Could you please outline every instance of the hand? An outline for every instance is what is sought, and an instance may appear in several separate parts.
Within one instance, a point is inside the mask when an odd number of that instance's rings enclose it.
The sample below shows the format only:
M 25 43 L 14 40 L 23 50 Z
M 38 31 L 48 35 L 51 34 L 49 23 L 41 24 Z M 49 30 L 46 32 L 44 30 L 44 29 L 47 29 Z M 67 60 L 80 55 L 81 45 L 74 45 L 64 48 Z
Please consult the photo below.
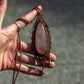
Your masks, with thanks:
M 14 23 L 10 25 L 9 26 L 4 28 L 0 30 L 0 71 L 7 70 L 14 70 L 14 60 L 16 51 L 17 43 L 16 45 L 17 33 L 17 25 L 15 25 Z M 20 72 L 27 74 L 33 75 L 42 76 L 42 71 L 32 67 L 29 67 L 23 64 L 21 64 Z M 28 55 L 22 54 L 22 63 L 28 64 L 30 65 L 34 65 L 34 59 L 33 57 Z M 0 27 L 2 24 L 3 18 L 5 14 L 6 8 L 6 0 L 3 0 L 3 4 L 0 4 Z M 22 52 L 27 52 L 25 53 L 33 54 L 33 51 L 31 47 L 31 44 L 27 44 L 23 42 L 21 42 Z M 27 20 L 27 21 L 31 21 L 36 17 L 37 13 L 37 12 L 36 10 L 32 10 L 31 12 L 22 17 L 23 18 Z M 53 68 L 55 65 L 56 56 L 51 53 L 50 54 L 50 58 L 52 63 L 53 64 L 49 65 L 48 61 L 45 62 L 45 67 L 48 68 Z M 17 21 L 18 25 L 19 24 L 22 30 L 25 26 L 26 26 L 24 22 L 20 21 Z M 19 69 L 20 64 L 18 63 L 16 63 L 16 65 L 15 70 L 18 71 Z M 38 61 L 38 66 L 42 67 L 40 63 Z M 37 7 L 41 10 L 42 10 L 42 7 L 40 6 Z M 47 61 L 48 59 L 46 58 Z

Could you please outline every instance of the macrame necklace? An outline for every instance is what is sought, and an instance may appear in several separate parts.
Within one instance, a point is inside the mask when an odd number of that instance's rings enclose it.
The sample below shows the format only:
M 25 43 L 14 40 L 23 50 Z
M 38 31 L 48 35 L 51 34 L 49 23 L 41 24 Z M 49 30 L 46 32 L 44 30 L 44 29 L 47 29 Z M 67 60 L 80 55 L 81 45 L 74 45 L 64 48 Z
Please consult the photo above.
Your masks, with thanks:
M 33 27 L 32 38 L 31 37 L 32 41 L 32 44 L 31 42 L 32 46 L 32 47 L 34 51 L 35 64 L 37 67 L 38 63 L 37 61 L 38 59 L 40 64 L 41 62 L 42 67 L 42 71 L 44 75 L 44 64 L 46 60 L 47 56 L 49 59 L 49 64 L 51 64 L 50 55 L 51 43 L 51 39 L 48 25 L 47 24 L 44 20 L 44 18 L 42 16 L 42 12 L 41 12 L 39 13 L 38 14 L 38 18 L 37 18 L 35 23 Z M 37 7 L 36 10 L 38 10 Z
M 38 14 L 37 15 L 38 18 L 37 18 L 35 23 L 33 27 L 32 38 L 31 36 L 32 42 L 31 41 L 32 48 L 34 52 L 35 66 L 37 66 L 39 61 L 40 65 L 41 63 L 42 68 L 42 72 L 44 75 L 44 67 L 45 65 L 44 64 L 46 60 L 47 57 L 49 60 L 49 64 L 51 64 L 50 55 L 51 43 L 51 39 L 48 25 L 47 24 L 44 20 L 44 18 L 42 16 L 42 12 L 39 12 L 40 9 L 37 7 L 33 9 L 37 10 Z M 15 55 L 15 68 L 16 66 L 17 59 L 18 57 L 17 58 L 18 52 L 18 47 L 19 45 L 20 53 L 20 60 L 19 58 L 20 62 L 19 70 L 16 74 L 15 76 L 15 69 L 13 73 L 12 84 L 15 84 L 17 77 L 19 73 L 22 61 L 22 52 L 21 45 L 21 41 L 20 36 L 18 31 L 18 35 L 16 36 L 18 36 L 17 41 L 17 51 Z M 29 22 L 21 18 L 19 19 L 17 19 L 26 23 L 26 25 L 30 23 Z

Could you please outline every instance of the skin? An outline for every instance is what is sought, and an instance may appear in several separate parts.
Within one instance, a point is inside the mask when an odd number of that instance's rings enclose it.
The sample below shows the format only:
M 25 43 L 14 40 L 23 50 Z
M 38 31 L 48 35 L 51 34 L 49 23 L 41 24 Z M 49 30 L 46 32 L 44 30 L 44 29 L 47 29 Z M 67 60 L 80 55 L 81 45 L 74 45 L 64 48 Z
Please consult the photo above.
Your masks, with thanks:
M 14 24 L 14 23 L 2 29 L 1 29 L 4 16 L 6 11 L 7 5 L 7 0 L 2 0 L 2 2 L 0 4 L 0 71 L 7 70 L 14 70 L 14 60 L 16 51 L 17 43 L 16 45 L 17 33 L 18 33 L 17 30 L 18 29 L 16 24 Z M 42 70 L 39 70 L 35 68 L 31 67 L 29 67 L 25 65 L 24 64 L 34 65 L 34 61 L 35 61 L 33 57 L 30 55 L 22 54 L 22 63 L 25 63 L 23 64 L 21 64 L 20 72 L 27 74 L 39 76 L 40 76 L 44 75 L 42 74 Z M 53 68 L 55 65 L 56 56 L 54 54 L 50 53 L 50 57 L 52 64 L 50 65 L 49 66 L 48 57 L 46 57 L 46 61 L 44 65 L 45 65 L 45 68 Z M 21 42 L 22 52 L 27 52 L 25 53 L 33 54 L 33 51 L 31 47 L 31 44 L 27 43 L 29 44 L 27 44 L 23 42 Z M 36 17 L 37 13 L 37 12 L 36 10 L 32 10 L 31 12 L 22 17 L 23 18 L 29 21 L 31 21 Z M 24 22 L 20 21 L 18 21 L 17 22 L 20 26 L 22 30 L 25 26 L 26 26 Z M 15 70 L 18 71 L 19 69 L 20 64 L 18 63 L 16 63 L 16 65 Z M 42 7 L 40 6 L 37 7 L 42 11 Z M 42 67 L 40 63 L 38 61 L 38 66 L 41 67 Z

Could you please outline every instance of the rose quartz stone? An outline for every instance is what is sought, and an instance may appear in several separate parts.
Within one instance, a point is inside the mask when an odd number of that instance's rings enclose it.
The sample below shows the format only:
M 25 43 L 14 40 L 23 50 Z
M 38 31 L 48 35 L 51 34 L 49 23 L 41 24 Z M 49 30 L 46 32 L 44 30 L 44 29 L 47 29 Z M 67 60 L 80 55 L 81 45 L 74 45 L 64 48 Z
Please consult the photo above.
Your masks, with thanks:
M 40 54 L 45 54 L 47 50 L 47 42 L 46 31 L 45 33 L 46 29 L 44 29 L 44 27 L 42 23 L 39 23 L 37 27 L 35 37 L 36 35 L 35 39 L 35 43 L 37 52 Z

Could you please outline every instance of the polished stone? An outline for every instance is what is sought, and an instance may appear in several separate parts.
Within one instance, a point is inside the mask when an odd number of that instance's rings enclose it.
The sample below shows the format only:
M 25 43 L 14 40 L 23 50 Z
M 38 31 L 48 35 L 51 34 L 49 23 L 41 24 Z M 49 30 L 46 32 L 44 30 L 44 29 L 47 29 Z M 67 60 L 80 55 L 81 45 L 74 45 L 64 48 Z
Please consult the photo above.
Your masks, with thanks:
M 44 27 L 42 23 L 39 23 L 36 30 L 36 34 L 35 37 L 36 35 L 35 39 L 36 49 L 39 54 L 45 54 L 47 50 L 47 42 L 46 31 L 45 33 L 46 29 L 44 29 Z

